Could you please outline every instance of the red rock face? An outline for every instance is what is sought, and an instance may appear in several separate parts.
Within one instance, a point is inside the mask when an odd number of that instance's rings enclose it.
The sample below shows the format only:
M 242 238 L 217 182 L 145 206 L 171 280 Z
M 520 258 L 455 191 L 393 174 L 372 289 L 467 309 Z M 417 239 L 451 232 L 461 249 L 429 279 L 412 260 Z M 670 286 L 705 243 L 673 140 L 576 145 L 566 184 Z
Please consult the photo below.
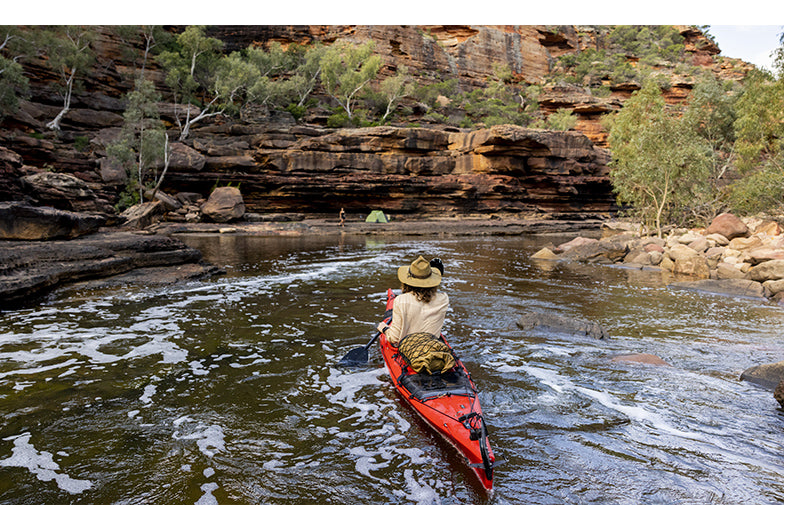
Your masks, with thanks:
M 286 211 L 337 212 L 343 205 L 352 210 L 379 207 L 397 212 L 543 212 L 576 216 L 614 211 L 615 205 L 609 181 L 602 116 L 619 109 L 637 86 L 615 86 L 609 97 L 594 97 L 582 86 L 547 85 L 539 102 L 544 115 L 566 107 L 578 115 L 577 131 L 557 133 L 504 126 L 470 132 L 449 128 L 376 128 L 338 131 L 296 124 L 291 116 L 275 114 L 227 121 L 218 118 L 196 126 L 186 142 L 173 144 L 173 161 L 162 189 L 169 192 L 186 191 L 208 195 L 213 186 L 239 182 L 248 210 L 256 212 Z M 556 57 L 597 45 L 597 35 L 592 27 L 498 26 L 408 26 L 210 26 L 207 33 L 224 41 L 226 51 L 271 43 L 331 43 L 336 40 L 373 41 L 384 62 L 382 76 L 392 74 L 399 65 L 406 65 L 421 85 L 456 76 L 463 90 L 484 85 L 494 63 L 506 63 L 520 81 L 542 83 Z M 0 141 L 9 152 L 0 154 L 0 182 L 8 180 L 0 199 L 24 199 L 40 204 L 42 199 L 19 183 L 19 177 L 47 170 L 71 174 L 85 182 L 94 194 L 95 210 L 105 212 L 115 204 L 123 185 L 105 161 L 107 141 L 116 137 L 125 107 L 122 97 L 131 89 L 133 67 L 121 61 L 121 45 L 110 27 L 98 27 L 97 62 L 64 119 L 62 135 L 56 137 L 43 127 L 60 109 L 60 99 L 53 90 L 56 76 L 34 57 L 23 61 L 32 86 L 30 100 L 23 102 L 19 112 L 0 122 Z M 682 32 L 696 61 L 706 61 L 719 50 L 696 30 L 685 27 Z M 145 72 L 167 96 L 161 74 L 152 63 Z M 677 84 L 667 96 L 671 102 L 682 100 L 690 88 Z M 161 107 L 162 119 L 175 130 L 174 110 L 166 103 Z M 713 68 L 734 75 L 738 70 L 722 61 Z M 324 114 L 315 119 L 312 113 L 308 123 L 325 122 Z M 74 146 L 81 137 L 89 144 L 79 150 Z

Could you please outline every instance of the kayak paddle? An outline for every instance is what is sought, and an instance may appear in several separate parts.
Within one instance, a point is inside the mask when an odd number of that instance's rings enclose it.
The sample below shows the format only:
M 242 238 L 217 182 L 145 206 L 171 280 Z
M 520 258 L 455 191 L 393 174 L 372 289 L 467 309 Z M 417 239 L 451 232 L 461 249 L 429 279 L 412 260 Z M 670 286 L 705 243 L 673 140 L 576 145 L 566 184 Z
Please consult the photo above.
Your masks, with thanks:
M 382 334 L 378 331 L 365 346 L 353 349 L 347 352 L 344 357 L 340 360 L 339 365 L 349 367 L 366 365 L 369 359 L 369 348 L 378 338 Z

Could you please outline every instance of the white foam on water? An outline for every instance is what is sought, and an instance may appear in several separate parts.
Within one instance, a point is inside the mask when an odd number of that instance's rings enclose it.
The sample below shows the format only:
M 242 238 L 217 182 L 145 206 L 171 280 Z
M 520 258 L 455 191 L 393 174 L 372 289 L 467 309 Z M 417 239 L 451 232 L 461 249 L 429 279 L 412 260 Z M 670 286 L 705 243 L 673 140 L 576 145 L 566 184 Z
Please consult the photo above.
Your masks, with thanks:
M 408 493 L 401 493 L 400 495 L 410 501 L 423 505 L 428 505 L 441 504 L 441 501 L 436 491 L 429 485 L 423 481 L 419 481 L 414 478 L 414 472 L 410 469 L 405 469 L 404 475 L 406 486 Z
M 640 406 L 622 404 L 606 391 L 599 391 L 576 385 L 566 378 L 554 371 L 526 365 L 522 366 L 514 366 L 498 363 L 497 370 L 510 373 L 523 372 L 540 380 L 543 384 L 548 386 L 558 393 L 562 393 L 566 391 L 574 391 L 595 401 L 600 404 L 621 414 L 633 421 L 650 426 L 663 433 L 691 440 L 708 441 L 705 434 L 689 432 L 675 428 L 665 421 L 663 417 Z
M 215 424 L 204 428 L 200 427 L 193 431 L 187 434 L 180 434 L 178 430 L 172 434 L 173 438 L 177 440 L 195 440 L 200 451 L 209 458 L 213 458 L 217 453 L 225 449 L 224 434 L 221 426 Z M 191 423 L 192 419 L 184 416 L 173 421 L 173 426 L 178 428 L 185 423 Z
M 378 463 L 375 457 L 381 453 L 378 451 L 371 452 L 362 447 L 353 447 L 348 449 L 349 454 L 357 457 L 355 465 L 355 468 L 357 472 L 371 479 L 376 480 L 386 485 L 390 484 L 387 480 L 374 477 L 371 473 L 372 471 L 387 467 L 390 463 L 390 461 L 386 461 L 383 463 Z
M 203 475 L 207 478 L 209 478 L 215 474 L 215 470 L 213 468 L 209 467 L 205 469 L 204 468 Z
M 195 505 L 217 505 L 218 503 L 217 499 L 214 497 L 213 492 L 219 488 L 218 484 L 214 483 L 206 483 L 201 486 L 201 490 L 205 493 L 195 502 Z
M 14 446 L 11 456 L 0 461 L 0 467 L 17 467 L 26 468 L 40 480 L 45 482 L 54 480 L 59 488 L 71 494 L 79 494 L 91 488 L 93 484 L 88 480 L 74 479 L 65 474 L 56 472 L 61 468 L 53 459 L 52 453 L 45 451 L 38 451 L 30 443 L 31 433 L 25 433 L 21 435 L 4 438 L 5 441 L 14 440 Z
M 327 379 L 327 385 L 336 393 L 326 392 L 326 397 L 331 403 L 343 406 L 348 409 L 356 409 L 356 413 L 341 420 L 342 421 L 354 418 L 362 420 L 371 414 L 379 411 L 379 406 L 365 399 L 361 401 L 355 397 L 364 387 L 379 386 L 383 383 L 377 378 L 386 373 L 383 368 L 368 370 L 361 372 L 344 372 L 333 367 Z
M 0 372 L 0 380 L 10 375 L 31 375 L 66 367 L 78 362 L 78 360 L 73 358 L 61 363 L 38 367 L 21 369 L 4 372 Z M 59 352 L 53 354 L 53 357 L 58 357 L 62 354 Z
M 151 405 L 153 402 L 152 398 L 157 390 L 156 385 L 150 384 L 145 386 L 143 394 L 140 396 L 139 400 L 145 405 Z

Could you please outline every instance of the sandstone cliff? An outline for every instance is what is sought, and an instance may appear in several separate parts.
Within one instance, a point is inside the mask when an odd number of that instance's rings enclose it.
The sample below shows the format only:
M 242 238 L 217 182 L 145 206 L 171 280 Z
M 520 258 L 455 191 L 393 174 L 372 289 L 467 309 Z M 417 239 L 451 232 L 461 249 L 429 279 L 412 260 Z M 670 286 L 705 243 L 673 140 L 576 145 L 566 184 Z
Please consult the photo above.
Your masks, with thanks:
M 380 127 L 357 130 L 334 130 L 311 124 L 299 124 L 288 114 L 245 111 L 237 119 L 217 117 L 202 124 L 184 143 L 173 143 L 173 160 L 162 190 L 194 192 L 207 196 L 213 186 L 232 184 L 240 187 L 249 211 L 335 212 L 342 206 L 360 212 L 376 206 L 395 212 L 544 212 L 577 216 L 615 211 L 607 167 L 610 156 L 604 148 L 605 135 L 599 120 L 605 114 L 619 109 L 636 85 L 612 85 L 610 97 L 597 98 L 581 85 L 545 85 L 539 104 L 545 114 L 567 107 L 579 117 L 576 131 L 556 132 L 504 126 L 474 131 L 436 125 L 417 128 Z M 43 127 L 60 109 L 60 99 L 54 91 L 55 76 L 37 59 L 25 59 L 32 94 L 17 113 L 0 122 L 0 199 L 110 214 L 126 179 L 106 158 L 106 144 L 117 135 L 125 108 L 124 96 L 131 86 L 131 67 L 121 62 L 122 46 L 108 27 L 97 27 L 99 38 L 95 45 L 98 57 L 91 76 L 77 94 L 57 136 Z M 599 44 L 593 27 L 488 26 L 216 26 L 206 33 L 224 41 L 226 52 L 269 42 L 329 43 L 342 38 L 360 42 L 373 39 L 384 62 L 381 73 L 388 76 L 402 63 L 423 83 L 454 77 L 466 88 L 483 86 L 494 62 L 506 63 L 520 81 L 541 84 L 558 56 Z M 695 29 L 684 27 L 685 46 L 695 63 L 731 78 L 741 78 L 740 67 L 712 57 L 720 51 Z M 676 102 L 686 97 L 691 87 L 691 77 L 674 74 L 667 98 Z M 145 71 L 164 91 L 163 79 L 155 65 Z M 175 123 L 170 106 L 163 104 L 162 119 L 169 125 Z M 30 177 L 43 172 L 67 173 L 72 178 Z

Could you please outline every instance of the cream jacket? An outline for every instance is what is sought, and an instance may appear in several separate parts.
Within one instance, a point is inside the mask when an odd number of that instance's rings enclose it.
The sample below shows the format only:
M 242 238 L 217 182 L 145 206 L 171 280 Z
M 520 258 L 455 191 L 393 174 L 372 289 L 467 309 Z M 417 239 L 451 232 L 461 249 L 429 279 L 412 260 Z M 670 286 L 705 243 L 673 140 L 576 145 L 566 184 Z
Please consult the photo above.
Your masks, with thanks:
M 449 307 L 449 298 L 445 292 L 437 292 L 429 303 L 424 303 L 417 300 L 413 293 L 404 293 L 394 298 L 391 325 L 385 333 L 388 341 L 396 346 L 405 335 L 418 332 L 427 332 L 438 336 L 441 332 L 446 313 Z

